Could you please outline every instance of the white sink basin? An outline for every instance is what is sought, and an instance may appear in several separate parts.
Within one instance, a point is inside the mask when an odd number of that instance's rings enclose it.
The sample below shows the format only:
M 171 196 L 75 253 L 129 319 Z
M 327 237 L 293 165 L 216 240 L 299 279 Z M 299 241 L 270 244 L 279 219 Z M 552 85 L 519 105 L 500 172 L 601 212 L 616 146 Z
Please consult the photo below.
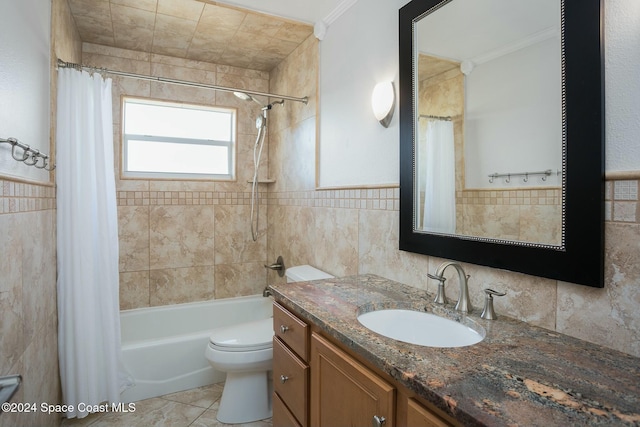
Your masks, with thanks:
M 383 336 L 407 343 L 431 347 L 439 347 L 444 348 L 470 346 L 483 340 L 486 334 L 483 328 L 479 325 L 472 327 L 434 314 L 404 309 L 383 309 L 360 314 L 357 318 L 360 323 L 367 328 Z

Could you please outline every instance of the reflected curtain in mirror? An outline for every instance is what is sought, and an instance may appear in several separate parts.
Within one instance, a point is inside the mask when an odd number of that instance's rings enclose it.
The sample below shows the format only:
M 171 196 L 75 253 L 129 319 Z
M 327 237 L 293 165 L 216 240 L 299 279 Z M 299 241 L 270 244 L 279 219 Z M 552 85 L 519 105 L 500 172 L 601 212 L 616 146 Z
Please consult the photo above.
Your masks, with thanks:
M 450 119 L 427 116 L 420 116 L 417 153 L 418 153 L 417 171 L 416 196 L 421 199 L 416 205 L 422 207 L 420 215 L 416 215 L 416 229 L 438 233 L 450 234 L 455 233 L 456 227 L 455 174 L 455 158 L 453 124 Z

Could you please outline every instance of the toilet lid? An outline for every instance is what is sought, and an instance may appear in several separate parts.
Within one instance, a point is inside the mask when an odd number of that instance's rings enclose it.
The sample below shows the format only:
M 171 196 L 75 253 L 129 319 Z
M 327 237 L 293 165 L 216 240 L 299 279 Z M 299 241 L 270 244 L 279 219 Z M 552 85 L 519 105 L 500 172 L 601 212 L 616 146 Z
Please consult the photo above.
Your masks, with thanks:
M 213 346 L 226 351 L 258 350 L 272 347 L 273 333 L 273 318 L 265 319 L 234 325 L 213 330 L 210 336 L 210 342 Z

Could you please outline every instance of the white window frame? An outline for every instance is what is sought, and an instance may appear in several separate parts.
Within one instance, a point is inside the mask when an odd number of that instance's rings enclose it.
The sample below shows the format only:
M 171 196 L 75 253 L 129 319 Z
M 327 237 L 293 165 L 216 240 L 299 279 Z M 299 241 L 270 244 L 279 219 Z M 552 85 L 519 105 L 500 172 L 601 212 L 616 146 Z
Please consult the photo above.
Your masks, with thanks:
M 122 99 L 122 122 L 121 129 L 122 135 L 121 178 L 170 180 L 172 179 L 191 180 L 235 181 L 236 163 L 237 117 L 237 110 L 233 108 L 212 106 L 182 102 L 177 102 L 127 96 Z M 231 128 L 229 141 L 208 139 L 180 138 L 157 135 L 149 135 L 127 134 L 125 130 L 125 106 L 128 101 L 150 105 L 169 106 L 199 110 L 218 111 L 231 114 Z M 227 161 L 229 174 L 221 174 L 188 173 L 131 171 L 127 171 L 129 140 L 174 143 L 189 145 L 201 145 L 226 147 L 228 151 Z

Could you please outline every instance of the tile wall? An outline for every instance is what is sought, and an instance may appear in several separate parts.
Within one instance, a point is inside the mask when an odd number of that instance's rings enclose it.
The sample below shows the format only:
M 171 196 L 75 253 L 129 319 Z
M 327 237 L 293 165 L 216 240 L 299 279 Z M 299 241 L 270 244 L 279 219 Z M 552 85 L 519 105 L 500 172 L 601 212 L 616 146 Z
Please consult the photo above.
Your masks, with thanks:
M 49 415 L 41 412 L 39 406 L 42 402 L 57 404 L 60 400 L 60 386 L 58 370 L 57 337 L 56 272 L 56 225 L 55 190 L 52 186 L 22 183 L 0 178 L 0 376 L 19 374 L 23 375 L 23 382 L 12 402 L 37 402 L 38 406 L 33 413 L 0 413 L 0 426 L 29 425 L 58 425 L 60 418 L 58 414 Z
M 262 200 L 259 236 L 256 242 L 252 240 L 250 230 L 250 184 L 253 174 L 253 148 L 257 132 L 254 123 L 260 108 L 254 103 L 240 100 L 230 93 L 198 88 L 177 86 L 113 76 L 114 142 L 116 184 L 118 195 L 120 258 L 120 309 L 128 309 L 256 294 L 261 293 L 266 284 L 266 233 L 267 213 L 266 196 Z M 230 107 L 238 110 L 237 180 L 233 182 L 211 182 L 199 181 L 120 179 L 119 163 L 121 138 L 121 98 L 125 95 Z M 264 92 L 268 92 L 269 73 L 85 43 L 83 47 L 83 63 L 109 69 Z M 264 148 L 260 179 L 268 176 L 268 153 Z

